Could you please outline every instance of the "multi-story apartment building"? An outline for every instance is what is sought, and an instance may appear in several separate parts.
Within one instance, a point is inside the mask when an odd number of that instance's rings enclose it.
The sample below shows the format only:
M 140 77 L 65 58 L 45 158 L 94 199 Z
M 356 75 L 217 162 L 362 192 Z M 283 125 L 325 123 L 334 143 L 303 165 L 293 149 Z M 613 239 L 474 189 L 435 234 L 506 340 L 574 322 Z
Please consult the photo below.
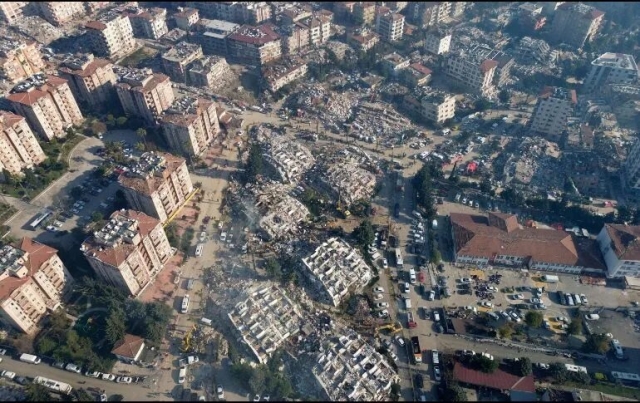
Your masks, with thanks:
M 356 24 L 363 25 L 373 26 L 376 16 L 376 6 L 374 2 L 357 2 L 352 9 L 353 17 Z
M 228 36 L 228 53 L 229 59 L 235 62 L 252 66 L 260 66 L 280 58 L 282 54 L 280 36 L 274 31 L 275 27 L 270 24 L 264 24 L 257 26 L 244 25 L 237 31 Z
M 497 62 L 496 69 L 492 83 L 498 88 L 502 88 L 509 83 L 511 68 L 514 66 L 515 62 L 514 58 L 500 50 L 492 49 L 486 46 L 476 46 L 470 51 L 475 54 L 476 60 L 491 60 Z
M 145 10 L 138 8 L 130 9 L 125 13 L 129 19 L 132 27 L 133 33 L 135 37 L 152 39 L 156 40 L 162 37 L 169 31 L 166 22 L 167 10 L 163 8 L 154 8 L 156 7 Z
M 290 83 L 305 76 L 308 70 L 307 63 L 298 57 L 288 57 L 268 64 L 262 68 L 262 78 L 270 91 L 275 92 Z
M 452 35 L 443 31 L 436 31 L 430 31 L 425 34 L 425 50 L 430 53 L 438 55 L 448 53 L 451 45 Z
M 336 18 L 344 19 L 349 17 L 353 15 L 356 5 L 360 2 L 351 1 L 347 2 L 333 2 L 333 11 L 335 12 Z
M 35 41 L 23 42 L 4 38 L 0 38 L 0 77 L 11 83 L 15 83 L 41 71 L 45 66 L 42 56 Z
M 202 48 L 199 44 L 195 44 L 187 42 L 181 42 L 162 55 L 162 61 L 163 69 L 165 72 L 173 81 L 181 83 L 186 83 L 187 77 L 187 66 L 196 60 L 201 58 L 204 56 Z
M 199 11 L 194 8 L 181 8 L 181 11 L 173 15 L 177 27 L 186 31 L 189 31 L 193 26 L 197 24 L 200 19 Z
M 636 138 L 635 142 L 628 153 L 627 158 L 625 162 L 623 171 L 624 181 L 627 187 L 631 189 L 635 195 L 629 195 L 632 196 L 637 196 L 638 193 L 640 193 L 640 141 Z
M 112 5 L 113 3 L 109 1 L 93 1 L 89 2 L 84 2 L 84 6 L 87 14 L 90 15 Z
M 596 59 L 591 63 L 592 66 L 585 80 L 583 86 L 584 91 L 588 93 L 593 92 L 598 89 L 603 87 L 607 84 L 632 84 L 638 81 L 639 75 L 638 67 L 633 56 L 628 54 L 612 53 L 607 52 Z
M 410 63 L 410 59 L 404 57 L 400 55 L 396 52 L 392 52 L 392 53 L 385 55 L 380 62 L 381 68 L 391 75 L 396 76 L 403 70 L 409 67 Z
M 318 15 L 314 15 L 301 21 L 301 23 L 309 28 L 309 39 L 310 45 L 316 45 L 326 43 L 330 39 L 331 31 L 331 22 L 327 17 Z
M 522 269 L 566 273 L 577 275 L 581 274 L 602 275 L 607 270 L 597 242 L 591 239 L 579 239 L 569 232 L 552 229 L 539 229 L 519 226 L 516 215 L 489 212 L 487 216 L 451 213 L 451 235 L 453 239 L 455 262 L 460 264 L 487 265 L 498 266 L 518 270 Z
M 173 151 L 185 155 L 194 156 L 201 155 L 213 141 L 219 133 L 220 129 L 216 109 L 217 105 L 213 102 L 203 99 L 198 99 L 186 97 L 175 101 L 173 105 L 163 113 L 160 122 L 165 139 Z
M 419 27 L 424 28 L 445 24 L 452 15 L 453 4 L 450 2 L 410 2 L 407 8 L 407 16 L 410 21 Z
M 42 17 L 50 23 L 55 26 L 63 25 L 77 17 L 85 16 L 85 8 L 83 2 L 73 1 L 71 2 L 42 2 L 38 3 Z
M 569 2 L 561 5 L 556 9 L 550 31 L 549 38 L 552 43 L 565 43 L 580 48 L 587 42 L 592 41 L 597 34 L 604 20 L 605 13 L 591 6 L 580 3 Z
M 365 29 L 361 29 L 356 31 L 352 33 L 347 33 L 347 43 L 355 48 L 355 49 L 365 51 L 365 52 L 373 48 L 380 40 L 380 36 L 373 32 Z
M 138 163 L 131 167 L 130 171 L 121 175 L 119 181 L 129 205 L 135 209 L 157 218 L 163 223 L 180 209 L 194 190 L 188 170 L 185 159 L 165 153 L 148 152 L 143 154 Z
M 546 86 L 543 90 L 538 99 L 531 121 L 531 130 L 537 133 L 544 134 L 551 140 L 557 142 L 561 137 L 567 126 L 568 119 L 573 113 L 574 109 L 577 104 L 576 90 L 567 90 L 563 88 Z
M 453 82 L 486 98 L 492 99 L 496 96 L 496 91 L 493 85 L 494 76 L 498 63 L 493 60 L 478 60 L 470 55 L 460 54 L 455 55 L 450 55 L 447 60 L 445 71 L 446 76 Z
M 310 42 L 310 27 L 299 22 L 293 24 L 281 27 L 278 31 L 282 38 L 282 49 L 284 53 L 290 54 L 294 54 L 309 46 Z
M 160 221 L 141 212 L 123 209 L 115 212 L 110 216 L 109 220 L 101 230 L 96 232 L 81 245 L 81 249 L 93 269 L 99 278 L 109 284 L 118 288 L 135 297 L 139 296 L 148 285 L 152 283 L 172 255 L 171 247 Z
M 271 19 L 272 15 L 271 6 L 265 2 L 250 2 L 228 1 L 222 1 L 218 2 L 186 2 L 187 7 L 196 8 L 204 18 L 217 19 L 242 24 L 260 24 Z
M 520 28 L 526 32 L 533 32 L 542 29 L 546 24 L 546 16 L 542 15 L 543 9 L 542 5 L 530 3 L 524 3 L 518 6 L 516 17 L 516 22 Z
M 455 96 L 440 91 L 433 90 L 429 91 L 426 91 L 422 96 L 420 100 L 422 108 L 422 116 L 426 119 L 434 123 L 441 124 L 452 118 L 453 120 L 455 113 Z
M 418 87 L 426 85 L 431 81 L 432 75 L 432 70 L 420 63 L 412 63 L 407 68 L 403 70 L 403 80 L 410 88 L 414 87 Z
M 223 57 L 213 56 L 208 56 L 201 59 L 196 60 L 188 67 L 187 74 L 187 81 L 190 85 L 198 87 L 216 87 L 220 80 L 231 72 L 229 65 Z
M 66 80 L 60 77 L 38 73 L 30 78 L 14 87 L 13 92 L 7 98 L 16 113 L 26 118 L 31 128 L 44 139 L 49 141 L 55 138 L 61 138 L 66 136 L 66 129 L 74 125 L 80 125 L 83 120 L 82 114 Z
M 34 241 L 29 238 L 23 238 L 17 246 L 6 245 L 0 249 L 0 320 L 24 333 L 32 335 L 38 331 L 38 324 L 48 313 L 57 310 L 73 287 L 73 279 L 60 259 L 57 254 L 57 250 Z
M 126 115 L 131 115 L 138 116 L 144 119 L 149 123 L 155 122 L 162 112 L 169 108 L 174 100 L 174 93 L 172 87 L 170 78 L 163 74 L 155 74 L 149 69 L 144 69 L 124 68 L 117 66 L 114 70 L 118 77 L 118 82 L 116 85 L 116 92 Z
M 47 159 L 44 153 L 31 129 L 28 125 L 24 117 L 5 111 L 0 111 L 0 170 L 6 170 L 14 175 L 20 175 L 23 169 L 27 168 L 31 168 Z
M 81 105 L 85 105 L 94 110 L 105 111 L 115 99 L 115 91 L 114 87 L 117 82 L 117 78 L 113 70 L 113 64 L 108 60 L 104 59 L 94 58 L 93 54 L 83 54 L 66 58 L 61 64 L 58 70 L 59 75 L 68 80 L 70 88 L 76 99 Z
M 285 9 L 280 15 L 281 23 L 284 25 L 290 25 L 307 18 L 311 17 L 313 14 L 313 8 L 309 5 L 303 5 L 299 6 L 295 6 Z
M 376 17 L 375 28 L 381 39 L 388 42 L 393 42 L 402 39 L 404 32 L 405 17 L 401 14 L 395 13 L 386 7 L 378 7 L 376 11 Z
M 216 20 L 200 19 L 195 28 L 196 32 L 194 41 L 202 46 L 203 53 L 207 55 L 212 55 L 227 56 L 228 52 L 228 47 L 227 40 L 230 35 L 238 31 L 241 26 L 237 24 L 220 20 Z
M 130 20 L 127 16 L 112 12 L 108 12 L 96 21 L 91 21 L 86 24 L 87 34 L 94 53 L 99 56 L 111 58 L 124 55 L 134 50 L 136 45 Z
M 605 224 L 596 239 L 607 267 L 607 277 L 612 278 L 632 277 L 640 279 L 640 226 L 621 224 Z
M 0 2 L 0 21 L 12 24 L 23 17 L 23 9 L 30 4 L 28 3 L 30 2 L 9 1 L 5 2 Z

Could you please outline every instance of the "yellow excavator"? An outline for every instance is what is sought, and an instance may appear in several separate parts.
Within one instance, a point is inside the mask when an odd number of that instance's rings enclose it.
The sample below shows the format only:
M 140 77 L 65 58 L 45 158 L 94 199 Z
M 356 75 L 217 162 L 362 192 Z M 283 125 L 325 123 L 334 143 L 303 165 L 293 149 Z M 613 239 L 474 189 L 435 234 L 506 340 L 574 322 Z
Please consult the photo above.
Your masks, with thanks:
M 181 350 L 184 353 L 189 352 L 191 348 L 191 341 L 193 332 L 197 329 L 195 323 L 192 328 L 188 331 L 183 339 Z
M 338 201 L 337 202 L 336 209 L 342 216 L 342 218 L 347 219 L 351 214 L 347 207 L 342 201 L 341 197 L 341 193 L 339 193 Z
M 375 335 L 377 336 L 380 331 L 385 330 L 389 330 L 391 334 L 394 334 L 403 329 L 402 324 L 398 321 L 394 322 L 396 323 L 390 323 L 380 326 L 375 329 Z

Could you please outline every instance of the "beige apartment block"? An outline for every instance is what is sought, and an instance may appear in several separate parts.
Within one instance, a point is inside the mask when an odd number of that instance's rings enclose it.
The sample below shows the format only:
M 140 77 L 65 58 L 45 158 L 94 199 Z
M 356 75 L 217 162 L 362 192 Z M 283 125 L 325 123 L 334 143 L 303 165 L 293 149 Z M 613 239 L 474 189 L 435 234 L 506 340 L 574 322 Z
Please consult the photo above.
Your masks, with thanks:
M 26 118 L 31 128 L 44 139 L 49 141 L 55 138 L 62 138 L 66 136 L 66 130 L 72 126 L 79 126 L 83 121 L 83 116 L 66 80 L 60 77 L 39 73 L 14 87 L 14 93 L 10 94 L 7 98 L 14 110 L 20 115 Z
M 376 19 L 375 28 L 381 39 L 388 42 L 393 42 L 402 39 L 404 32 L 405 17 L 401 14 L 395 13 L 386 7 L 378 7 L 376 11 Z
M 281 27 L 280 31 L 282 35 L 282 51 L 288 54 L 294 54 L 303 49 L 309 46 L 310 40 L 310 28 L 299 22 L 297 22 L 291 25 Z
M 186 83 L 187 79 L 187 66 L 196 60 L 201 58 L 204 56 L 202 48 L 199 44 L 195 44 L 187 42 L 181 42 L 162 55 L 162 61 L 163 69 L 165 72 L 173 81 L 181 83 Z
M 309 39 L 310 45 L 317 45 L 326 43 L 330 39 L 331 31 L 331 23 L 328 17 L 318 15 L 314 15 L 301 21 L 301 23 L 309 28 Z
M 228 36 L 228 51 L 229 59 L 238 63 L 253 66 L 261 66 L 272 61 L 280 58 L 282 54 L 280 36 L 274 31 L 275 27 L 271 24 L 265 24 L 258 26 L 244 25 L 235 32 Z
M 366 29 L 361 29 L 351 33 L 347 34 L 347 43 L 355 48 L 355 49 L 365 51 L 365 52 L 374 47 L 380 40 L 380 36 L 373 32 Z
M 479 60 L 470 56 L 461 54 L 459 55 L 451 55 L 447 60 L 445 73 L 451 81 L 486 98 L 490 99 L 496 96 L 496 90 L 492 83 L 499 63 L 493 60 Z
M 23 10 L 30 2 L 15 2 L 11 1 L 9 2 L 0 2 L 0 21 L 10 24 L 14 23 L 18 20 L 23 17 Z
M 231 73 L 231 70 L 225 58 L 216 56 L 208 56 L 193 62 L 189 67 L 187 73 L 187 82 L 191 85 L 198 87 L 218 87 L 220 81 Z
M 213 19 L 218 19 L 235 23 L 244 24 L 259 24 L 271 19 L 272 15 L 271 6 L 265 2 L 231 1 L 221 1 L 219 2 L 186 2 L 186 7 L 196 8 L 204 18 Z
M 298 57 L 292 57 L 288 58 L 284 58 L 278 61 L 269 64 L 263 67 L 262 72 L 262 77 L 270 91 L 275 92 L 290 83 L 305 76 L 308 70 L 307 63 Z
M 138 116 L 150 123 L 154 123 L 161 113 L 170 107 L 174 100 L 174 93 L 172 89 L 171 81 L 169 77 L 163 74 L 155 74 L 149 69 L 145 69 L 123 68 L 119 67 L 115 69 L 119 81 L 116 85 L 116 92 L 126 115 L 131 115 Z
M 0 76 L 12 84 L 40 72 L 45 67 L 45 63 L 39 50 L 37 42 L 33 41 L 26 42 L 21 42 L 5 38 L 0 38 Z
M 178 28 L 182 29 L 186 31 L 189 31 L 191 27 L 197 24 L 200 18 L 198 9 L 193 8 L 182 8 L 181 11 L 173 15 L 175 21 Z
M 160 221 L 143 213 L 138 211 L 122 209 L 113 213 L 103 228 L 96 232 L 81 245 L 81 250 L 100 279 L 111 285 L 120 289 L 135 297 L 139 296 L 149 284 L 153 282 L 158 274 L 172 255 L 172 250 Z
M 139 8 L 133 10 L 125 13 L 129 18 L 132 27 L 133 33 L 135 37 L 146 38 L 156 40 L 162 37 L 169 31 L 166 23 L 167 11 L 166 9 L 153 7 L 146 10 Z
M 591 6 L 580 3 L 569 2 L 560 5 L 555 11 L 549 35 L 550 42 L 558 44 L 565 43 L 580 48 L 587 42 L 591 42 L 598 33 L 603 22 L 605 13 Z
M 194 156 L 201 155 L 213 141 L 219 133 L 220 129 L 216 109 L 217 105 L 213 102 L 204 99 L 184 98 L 174 102 L 174 103 L 168 110 L 164 112 L 161 118 L 161 124 L 164 136 L 172 150 L 185 155 Z
M 303 5 L 299 6 L 295 6 L 288 8 L 281 13 L 280 16 L 282 24 L 294 24 L 294 23 L 310 17 L 313 15 L 313 8 L 309 5 Z
M 453 7 L 452 2 L 412 2 L 408 5 L 407 12 L 407 16 L 411 22 L 419 27 L 424 28 L 436 26 L 444 24 L 448 22 L 449 18 L 452 14 Z
M 56 249 L 39 243 L 29 238 L 23 238 L 16 246 L 6 245 L 0 249 L 0 320 L 25 333 L 31 335 L 37 332 L 39 323 L 47 313 L 57 310 L 61 305 L 63 300 L 72 289 L 73 279 L 58 256 Z
M 84 54 L 67 58 L 61 64 L 58 71 L 60 76 L 68 80 L 71 89 L 77 100 L 95 110 L 106 110 L 114 99 L 115 91 L 114 87 L 117 82 L 117 77 L 113 70 L 113 64 L 108 60 L 104 59 L 94 58 L 93 54 Z
M 438 55 L 448 53 L 451 45 L 452 35 L 444 32 L 435 31 L 431 31 L 426 33 L 424 42 L 425 46 L 425 50 L 430 53 Z
M 374 2 L 357 2 L 352 9 L 353 17 L 356 23 L 355 24 L 373 26 L 376 16 L 376 7 Z
M 453 95 L 434 90 L 426 93 L 421 97 L 422 113 L 424 118 L 434 123 L 441 124 L 450 119 L 453 119 L 455 114 L 455 96 Z
M 537 104 L 531 119 L 531 130 L 538 133 L 545 135 L 552 141 L 559 141 L 567 126 L 568 119 L 573 113 L 574 108 L 577 104 L 576 90 L 567 90 L 563 88 L 546 86 L 543 90 L 538 99 Z
M 44 153 L 31 129 L 28 125 L 24 117 L 5 111 L 0 111 L 0 169 L 5 169 L 15 175 L 20 175 L 22 170 L 26 168 L 31 168 L 47 159 Z
M 44 2 L 38 3 L 41 13 L 45 20 L 55 26 L 63 25 L 77 17 L 85 16 L 85 10 L 84 3 L 76 1 L 74 2 Z
M 108 12 L 95 21 L 91 21 L 86 24 L 87 34 L 93 50 L 96 55 L 109 58 L 125 55 L 135 49 L 136 43 L 133 34 L 132 26 L 128 17 L 114 12 Z
M 130 206 L 149 215 L 160 219 L 163 223 L 183 206 L 187 198 L 194 190 L 188 170 L 185 159 L 167 153 L 153 152 L 143 154 L 137 164 L 130 167 L 130 171 L 120 176 L 119 183 Z

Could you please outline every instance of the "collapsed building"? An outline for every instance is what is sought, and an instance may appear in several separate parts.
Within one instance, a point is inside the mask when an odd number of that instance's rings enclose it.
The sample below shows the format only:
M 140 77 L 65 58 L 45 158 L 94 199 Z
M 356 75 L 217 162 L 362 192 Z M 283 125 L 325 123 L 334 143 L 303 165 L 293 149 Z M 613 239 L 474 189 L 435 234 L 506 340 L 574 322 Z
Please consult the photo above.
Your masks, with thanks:
M 264 144 L 265 151 L 264 154 L 265 162 L 273 168 L 277 173 L 281 180 L 287 183 L 294 183 L 299 181 L 304 173 L 310 169 L 315 163 L 315 159 L 308 148 L 294 142 L 289 142 L 279 141 L 275 138 L 272 138 Z
M 392 384 L 399 382 L 399 377 L 384 357 L 372 346 L 367 343 L 359 334 L 352 330 L 348 334 L 331 341 L 330 348 L 318 354 L 317 365 L 311 370 L 316 378 L 332 401 L 385 401 L 390 399 L 389 394 Z
M 307 64 L 300 57 L 287 57 L 271 63 L 262 68 L 262 78 L 270 91 L 275 92 L 296 80 L 305 76 L 308 70 Z
M 358 251 L 341 239 L 333 237 L 317 247 L 314 253 L 302 260 L 303 273 L 309 280 L 313 288 L 320 293 L 320 299 L 324 302 L 337 307 L 350 293 L 365 286 L 373 277 L 373 272 L 365 262 Z
M 348 205 L 352 204 L 359 200 L 368 199 L 373 196 L 376 184 L 376 179 L 375 175 L 350 162 L 339 162 L 329 166 L 321 178 L 321 182 L 332 192 Z
M 293 197 L 289 195 L 290 187 L 279 183 L 274 182 L 254 189 L 255 205 L 260 212 L 262 216 L 259 221 L 259 226 L 268 237 L 270 239 L 281 239 L 291 237 L 295 237 L 299 232 L 299 225 L 308 218 L 310 213 L 306 206 Z
M 256 357 L 259 363 L 263 364 L 267 362 L 271 355 L 290 337 L 298 333 L 302 324 L 302 318 L 299 308 L 276 285 L 250 290 L 244 300 L 235 305 L 234 309 L 227 315 L 241 338 Z

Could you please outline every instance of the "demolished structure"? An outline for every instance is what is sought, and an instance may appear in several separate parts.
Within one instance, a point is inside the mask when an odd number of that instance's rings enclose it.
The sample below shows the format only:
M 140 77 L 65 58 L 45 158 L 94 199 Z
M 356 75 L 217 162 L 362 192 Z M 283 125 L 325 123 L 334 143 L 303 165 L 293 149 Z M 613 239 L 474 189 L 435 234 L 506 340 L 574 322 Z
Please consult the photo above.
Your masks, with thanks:
M 345 204 L 350 205 L 359 200 L 366 200 L 372 197 L 376 186 L 376 179 L 375 175 L 359 167 L 353 163 L 347 162 L 341 162 L 329 166 L 321 179 L 335 195 L 337 195 Z

